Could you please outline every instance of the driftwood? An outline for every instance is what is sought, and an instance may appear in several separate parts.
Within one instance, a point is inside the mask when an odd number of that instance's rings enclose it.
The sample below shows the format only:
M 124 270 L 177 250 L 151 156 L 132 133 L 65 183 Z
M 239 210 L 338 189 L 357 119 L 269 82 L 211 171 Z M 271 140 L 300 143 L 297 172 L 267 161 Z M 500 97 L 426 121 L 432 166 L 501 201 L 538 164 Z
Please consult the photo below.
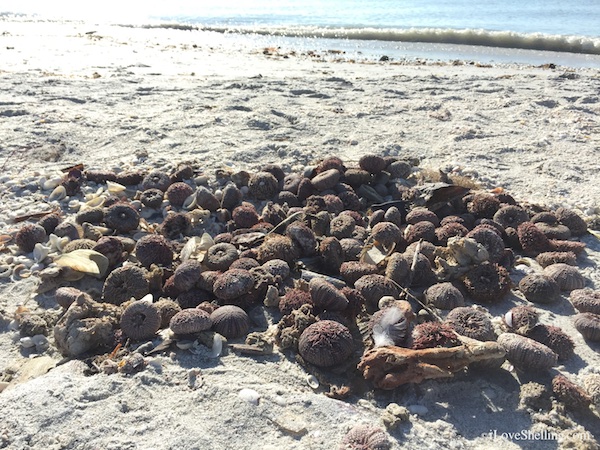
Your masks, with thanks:
M 473 362 L 503 358 L 505 354 L 504 350 L 495 342 L 483 342 L 459 336 L 462 345 L 449 348 L 431 348 L 417 350 L 394 346 L 379 347 L 365 352 L 358 366 L 363 373 L 364 378 L 372 381 L 377 388 L 386 389 L 393 389 L 405 383 L 419 383 L 427 379 L 443 378 L 452 377 L 455 373 L 464 369 Z

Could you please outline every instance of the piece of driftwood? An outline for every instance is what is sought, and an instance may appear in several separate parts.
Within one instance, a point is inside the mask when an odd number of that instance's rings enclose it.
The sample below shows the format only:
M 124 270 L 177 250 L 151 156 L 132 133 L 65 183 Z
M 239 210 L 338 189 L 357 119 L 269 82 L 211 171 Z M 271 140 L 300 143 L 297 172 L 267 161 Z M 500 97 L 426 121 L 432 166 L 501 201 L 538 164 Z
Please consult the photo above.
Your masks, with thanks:
M 379 347 L 365 352 L 358 366 L 365 379 L 370 380 L 378 388 L 391 390 L 405 383 L 419 383 L 426 379 L 445 378 L 452 377 L 455 373 L 464 369 L 473 362 L 503 358 L 505 353 L 501 346 L 495 342 L 483 342 L 459 336 L 462 345 L 449 348 L 431 348 L 417 350 L 394 346 Z

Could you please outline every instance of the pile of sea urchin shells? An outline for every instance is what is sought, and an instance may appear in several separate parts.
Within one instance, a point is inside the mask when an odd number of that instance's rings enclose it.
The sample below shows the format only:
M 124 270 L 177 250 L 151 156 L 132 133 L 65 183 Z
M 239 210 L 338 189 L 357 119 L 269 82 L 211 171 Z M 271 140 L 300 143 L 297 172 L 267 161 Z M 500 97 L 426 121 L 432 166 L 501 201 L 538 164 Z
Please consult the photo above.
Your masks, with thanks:
M 576 263 L 586 247 L 578 238 L 587 232 L 586 222 L 573 210 L 562 208 L 552 211 L 535 205 L 521 204 L 501 189 L 482 191 L 472 181 L 446 175 L 434 180 L 408 160 L 366 154 L 352 167 L 336 157 L 328 157 L 301 173 L 286 173 L 278 165 L 266 165 L 253 172 L 220 169 L 209 175 L 197 172 L 192 163 L 169 173 L 160 170 L 114 172 L 72 167 L 59 179 L 40 183 L 40 213 L 15 217 L 12 232 L 3 237 L 3 279 L 38 278 L 37 293 L 55 296 L 57 307 L 52 311 L 18 310 L 11 325 L 22 334 L 21 344 L 43 352 L 52 344 L 66 357 L 93 358 L 97 370 L 130 372 L 143 369 L 146 355 L 175 343 L 181 349 L 206 344 L 217 357 L 227 343 L 244 354 L 263 355 L 273 351 L 274 345 L 315 373 L 343 366 L 373 382 L 375 387 L 391 389 L 405 383 L 452 376 L 470 366 L 498 369 L 507 360 L 518 371 L 545 371 L 573 355 L 573 340 L 558 327 L 538 322 L 538 309 L 559 301 L 570 292 L 570 300 L 579 313 L 572 316 L 575 327 L 588 341 L 600 341 L 600 293 L 587 287 Z M 510 275 L 516 261 L 527 261 L 530 271 L 516 286 Z M 272 326 L 260 325 L 251 319 L 256 308 L 265 310 Z M 568 398 L 567 378 L 554 382 L 556 396 Z M 492 305 L 503 310 L 501 327 L 485 308 Z M 517 293 L 518 307 L 509 301 L 502 307 L 507 296 Z

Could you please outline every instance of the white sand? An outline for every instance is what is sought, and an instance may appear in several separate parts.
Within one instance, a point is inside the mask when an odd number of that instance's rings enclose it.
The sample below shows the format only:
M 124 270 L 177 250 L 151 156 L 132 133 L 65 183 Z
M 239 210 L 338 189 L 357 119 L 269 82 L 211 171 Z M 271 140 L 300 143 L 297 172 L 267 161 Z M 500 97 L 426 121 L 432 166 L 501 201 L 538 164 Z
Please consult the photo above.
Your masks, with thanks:
M 481 67 L 476 64 L 346 62 L 343 55 L 324 52 L 290 55 L 286 49 L 267 52 L 237 40 L 191 31 L 94 27 L 88 25 L 0 22 L 0 163 L 5 186 L 0 193 L 3 233 L 14 228 L 8 219 L 16 214 L 39 210 L 41 193 L 15 198 L 9 180 L 35 183 L 40 176 L 80 162 L 90 169 L 128 166 L 172 168 L 181 160 L 210 175 L 221 166 L 251 170 L 271 161 L 297 171 L 331 153 L 353 164 L 366 153 L 419 158 L 423 167 L 440 168 L 474 176 L 487 188 L 502 187 L 519 201 L 576 208 L 587 218 L 600 213 L 598 175 L 600 168 L 600 72 L 596 70 L 518 66 Z M 492 374 L 459 376 L 449 381 L 432 381 L 387 392 L 378 391 L 344 401 L 334 400 L 308 386 L 303 368 L 281 354 L 251 358 L 232 354 L 216 359 L 201 349 L 199 355 L 184 351 L 149 358 L 151 366 L 134 376 L 108 375 L 83 376 L 80 362 L 73 361 L 0 394 L 0 449 L 335 449 L 352 426 L 358 423 L 381 425 L 381 414 L 391 401 L 413 410 L 410 420 L 390 432 L 396 448 L 454 448 L 559 449 L 555 441 L 491 439 L 485 433 L 515 433 L 532 428 L 532 419 L 527 411 L 517 411 L 519 389 L 517 381 L 505 369 Z M 28 353 L 17 346 L 18 333 L 8 330 L 8 323 L 18 304 L 41 308 L 53 305 L 50 296 L 32 300 L 34 283 L 30 280 L 0 283 L 0 374 L 23 362 Z M 543 314 L 542 321 L 563 327 L 576 341 L 576 356 L 558 368 L 576 380 L 600 369 L 599 349 L 585 342 L 571 325 L 566 298 Z M 600 245 L 594 236 L 586 234 L 587 254 L 579 263 L 590 287 L 600 288 Z M 257 406 L 237 397 L 242 388 L 254 389 L 262 396 Z M 199 368 L 202 380 L 189 387 L 189 370 Z M 574 418 L 589 431 L 600 430 L 591 419 Z M 499 316 L 511 306 L 513 298 L 490 312 Z M 60 360 L 56 350 L 47 354 Z

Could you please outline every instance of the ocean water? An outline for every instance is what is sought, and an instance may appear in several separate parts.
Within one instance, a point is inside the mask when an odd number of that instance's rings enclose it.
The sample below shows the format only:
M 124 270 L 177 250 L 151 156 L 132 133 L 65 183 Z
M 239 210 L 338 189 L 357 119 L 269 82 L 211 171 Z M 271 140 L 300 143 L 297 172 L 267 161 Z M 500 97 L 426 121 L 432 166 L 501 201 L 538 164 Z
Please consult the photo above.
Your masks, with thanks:
M 600 67 L 600 0 L 439 0 L 216 0 L 105 0 L 101 2 L 87 2 L 63 0 L 0 0 L 0 13 L 35 15 L 43 19 L 74 19 L 136 25 L 167 23 L 189 24 L 204 31 L 256 40 L 261 45 L 273 45 L 304 49 L 311 47 L 318 50 L 329 47 L 341 49 L 350 54 L 359 54 L 374 57 L 385 55 L 392 58 L 472 59 L 487 62 L 552 62 L 578 66 Z

